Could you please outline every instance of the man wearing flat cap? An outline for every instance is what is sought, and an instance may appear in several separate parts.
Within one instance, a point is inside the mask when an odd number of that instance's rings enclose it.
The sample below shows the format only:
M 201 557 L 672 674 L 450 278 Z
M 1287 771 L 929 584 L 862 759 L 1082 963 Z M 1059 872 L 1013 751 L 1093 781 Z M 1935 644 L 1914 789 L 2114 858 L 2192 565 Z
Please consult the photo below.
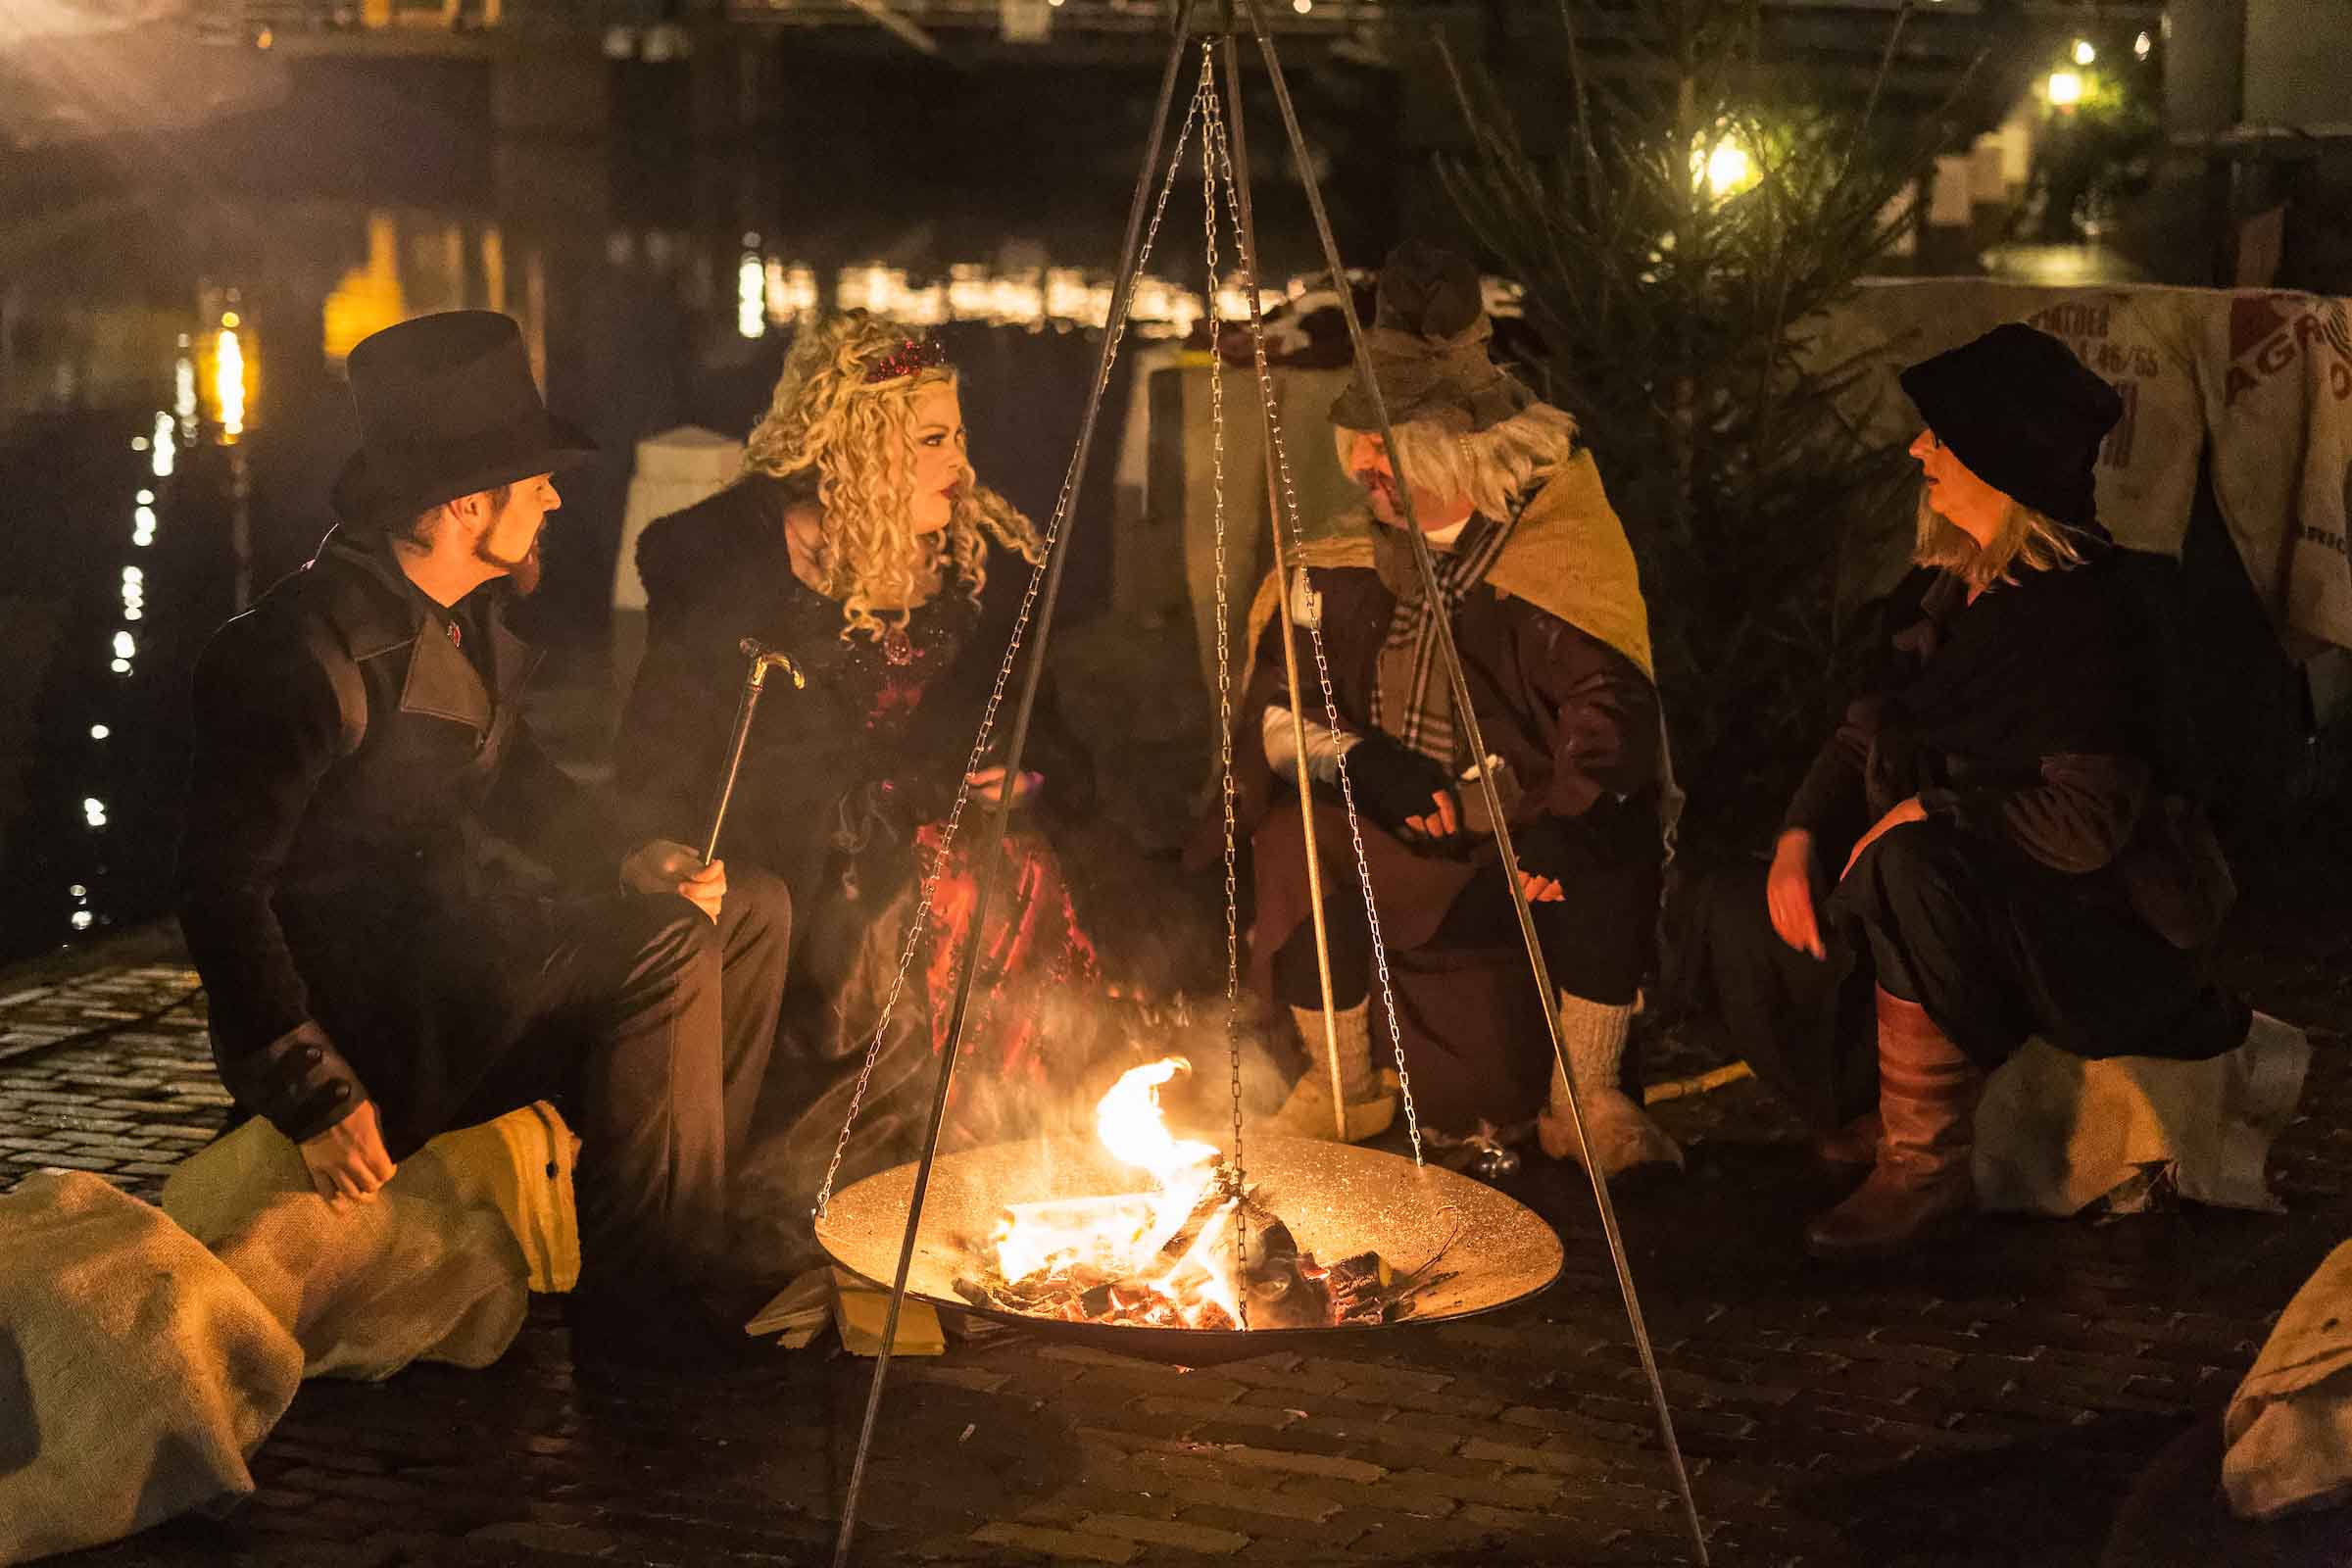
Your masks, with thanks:
M 790 911 L 781 888 L 661 842 L 627 850 L 612 815 L 543 754 L 522 719 L 520 691 L 538 657 L 507 624 L 513 579 L 534 573 L 545 515 L 560 505 L 553 475 L 594 451 L 583 434 L 544 410 L 514 322 L 490 312 L 428 316 L 380 331 L 353 348 L 347 367 L 363 443 L 333 487 L 338 524 L 312 560 L 215 635 L 194 673 L 195 751 L 179 874 L 181 924 L 207 989 L 218 1070 L 243 1112 L 265 1116 L 297 1145 L 318 1194 L 337 1203 L 368 1200 L 407 1156 L 438 1133 L 551 1098 L 584 1140 L 577 1173 L 584 1263 L 572 1320 L 584 1352 L 723 1348 L 725 1325 L 710 1305 L 725 1278 L 725 1184 L 773 1038 Z M 526 893 L 483 852 L 501 839 L 574 881 L 575 894 Z
M 2168 788 L 2162 692 L 2138 573 L 2160 564 L 2118 548 L 2097 519 L 2093 479 L 2101 442 L 2122 413 L 2120 396 L 2052 336 L 2013 323 L 1902 371 L 1901 383 L 1926 424 L 1910 450 L 1924 472 L 1912 572 L 1887 600 L 1874 663 L 1788 807 L 1771 862 L 1718 877 L 1705 890 L 1688 972 L 1738 1053 L 1819 1128 L 1822 1159 L 1870 1173 L 1855 1194 L 1808 1227 L 1807 1249 L 1829 1258 L 1908 1249 L 1973 1206 L 1974 1115 L 1985 1076 L 2035 1035 L 2076 1055 L 2210 1058 L 2247 1039 L 2249 1009 L 2206 981 L 2198 958 L 2229 906 L 2229 874 L 2200 813 Z
M 1661 872 L 1665 763 L 1645 612 L 1632 552 L 1574 421 L 1493 364 L 1480 275 L 1465 257 L 1408 242 L 1381 271 L 1369 358 L 1404 461 L 1392 461 L 1361 370 L 1331 411 L 1343 466 L 1369 494 L 1369 525 L 1357 535 L 1306 545 L 1286 595 L 1303 652 L 1306 622 L 1318 623 L 1330 661 L 1337 723 L 1314 687 L 1303 695 L 1307 785 L 1315 803 L 1348 1136 L 1373 1138 L 1393 1119 L 1397 1098 L 1374 1070 L 1375 1008 L 1392 993 L 1420 1122 L 1446 1135 L 1536 1130 L 1554 1158 L 1581 1154 L 1474 768 L 1494 770 L 1555 994 L 1557 1015 L 1597 1166 L 1606 1174 L 1681 1156 L 1620 1084 L 1627 1030 L 1652 945 Z M 1298 1135 L 1333 1137 L 1322 994 L 1298 815 L 1268 802 L 1300 775 L 1272 583 L 1268 585 L 1236 731 L 1244 827 L 1251 828 L 1257 901 L 1250 947 L 1255 984 L 1291 1007 L 1310 1063 L 1278 1119 Z M 1391 984 L 1375 998 L 1373 946 L 1338 782 L 1343 760 L 1359 814 Z M 1471 757 L 1438 643 L 1440 619 L 1450 623 L 1491 757 Z M 1403 528 L 1419 528 L 1435 553 L 1439 598 L 1425 594 Z

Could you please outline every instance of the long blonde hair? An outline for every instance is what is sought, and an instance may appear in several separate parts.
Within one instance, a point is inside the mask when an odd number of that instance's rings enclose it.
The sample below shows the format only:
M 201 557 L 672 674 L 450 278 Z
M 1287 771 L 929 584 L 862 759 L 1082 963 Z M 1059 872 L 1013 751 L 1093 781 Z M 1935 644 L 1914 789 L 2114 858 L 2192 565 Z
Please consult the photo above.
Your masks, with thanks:
M 878 640 L 888 624 L 905 626 L 919 584 L 933 562 L 934 544 L 911 528 L 911 453 L 916 433 L 912 400 L 920 389 L 957 381 L 954 368 L 942 364 L 879 383 L 866 380 L 871 366 L 922 334 L 900 323 L 853 310 L 818 319 L 801 330 L 788 353 L 768 411 L 747 438 L 746 471 L 805 484 L 821 513 L 821 532 L 813 560 L 819 590 L 843 603 L 845 641 L 855 632 Z M 1037 528 L 1002 496 L 974 480 L 957 488 L 943 541 L 947 560 L 975 603 L 985 585 L 988 543 L 991 539 L 1035 565 L 1045 549 Z
M 1915 520 L 1914 563 L 1945 570 L 1979 591 L 2000 582 L 2014 583 L 2020 571 L 2067 570 L 2085 563 L 2082 545 L 2085 535 L 2008 496 L 2005 517 L 1990 543 L 1983 545 L 1931 505 L 1923 487 Z

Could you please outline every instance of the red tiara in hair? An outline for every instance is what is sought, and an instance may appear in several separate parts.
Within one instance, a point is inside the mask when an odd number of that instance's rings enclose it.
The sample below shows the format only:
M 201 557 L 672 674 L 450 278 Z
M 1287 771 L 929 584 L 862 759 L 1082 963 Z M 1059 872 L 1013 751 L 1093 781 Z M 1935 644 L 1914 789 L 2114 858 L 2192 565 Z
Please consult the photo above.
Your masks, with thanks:
M 903 378 L 948 363 L 945 349 L 936 338 L 927 336 L 905 339 L 887 355 L 873 362 L 863 379 L 870 384 Z

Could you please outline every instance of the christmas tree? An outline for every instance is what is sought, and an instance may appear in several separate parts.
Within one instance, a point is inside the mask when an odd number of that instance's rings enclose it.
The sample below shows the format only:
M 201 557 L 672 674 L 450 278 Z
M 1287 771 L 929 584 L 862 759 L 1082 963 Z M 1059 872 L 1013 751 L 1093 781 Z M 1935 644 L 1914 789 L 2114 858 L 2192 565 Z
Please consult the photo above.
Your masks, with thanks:
M 1863 90 L 1844 94 L 1775 52 L 1756 0 L 1678 0 L 1643 6 L 1562 0 L 1528 41 L 1558 52 L 1551 123 L 1527 128 L 1493 76 L 1448 51 L 1446 64 L 1471 133 L 1470 150 L 1441 161 L 1446 187 L 1481 242 L 1526 289 L 1525 309 L 1544 349 L 1532 372 L 1580 421 L 1640 560 L 1679 771 L 1692 796 L 1690 828 L 1707 839 L 1753 841 L 1781 805 L 1829 714 L 1841 624 L 1840 567 L 1850 539 L 1908 507 L 1913 468 L 1901 451 L 1863 446 L 1835 402 L 1851 371 L 1808 352 L 1808 322 L 1851 294 L 1902 236 L 1945 128 L 1936 110 L 1895 125 L 1881 99 L 1902 22 L 1894 17 Z

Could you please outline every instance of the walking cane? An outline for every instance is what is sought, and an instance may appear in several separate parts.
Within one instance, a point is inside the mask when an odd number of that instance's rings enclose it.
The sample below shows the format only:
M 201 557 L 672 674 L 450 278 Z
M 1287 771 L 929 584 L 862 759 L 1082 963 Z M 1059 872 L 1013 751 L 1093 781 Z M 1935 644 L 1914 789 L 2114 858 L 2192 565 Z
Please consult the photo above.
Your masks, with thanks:
M 788 673 L 796 690 L 807 686 L 804 675 L 784 652 L 769 649 L 754 638 L 743 638 L 738 648 L 750 661 L 724 763 L 710 810 L 702 854 L 705 865 L 714 858 L 719 836 L 756 711 L 770 671 L 779 667 Z

